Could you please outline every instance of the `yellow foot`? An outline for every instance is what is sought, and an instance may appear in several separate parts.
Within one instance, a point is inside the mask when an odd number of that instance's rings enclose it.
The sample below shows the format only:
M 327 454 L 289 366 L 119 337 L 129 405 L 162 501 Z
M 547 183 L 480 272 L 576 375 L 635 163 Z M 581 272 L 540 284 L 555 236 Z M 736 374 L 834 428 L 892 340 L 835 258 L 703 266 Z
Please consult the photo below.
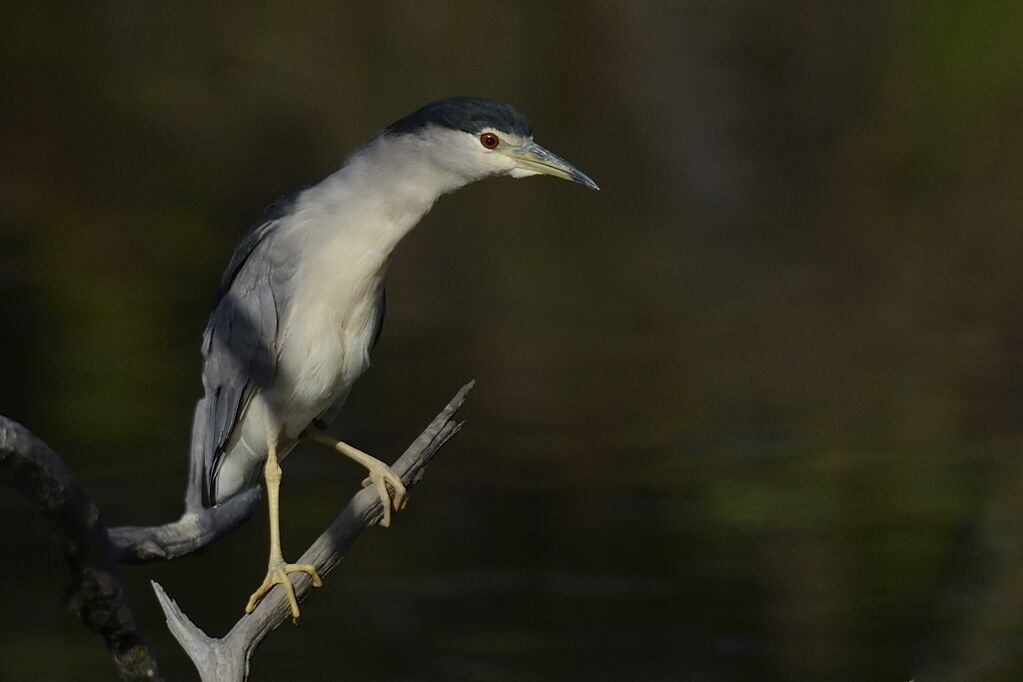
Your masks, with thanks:
M 389 527 L 391 519 L 391 508 L 397 511 L 405 508 L 407 502 L 406 489 L 399 476 L 392 471 L 389 466 L 378 460 L 373 459 L 371 462 L 365 463 L 370 475 L 361 483 L 365 487 L 374 485 L 383 508 L 383 518 L 379 524 L 384 527 Z M 393 500 L 388 489 L 388 484 L 394 491 Z
M 406 489 L 399 476 L 394 473 L 385 463 L 350 445 L 325 434 L 314 426 L 309 426 L 303 434 L 308 437 L 339 452 L 365 467 L 370 475 L 363 481 L 364 488 L 372 484 L 375 488 L 383 508 L 383 517 L 379 525 L 386 527 L 390 525 L 392 506 L 395 511 L 403 509 L 406 503 Z M 388 489 L 388 485 L 394 490 L 393 499 Z
M 296 596 L 288 574 L 295 572 L 303 572 L 309 575 L 314 587 L 320 587 L 322 582 L 314 566 L 310 564 L 288 564 L 283 562 L 271 565 L 264 581 L 250 597 L 245 609 L 247 614 L 252 612 L 257 604 L 270 590 L 275 585 L 279 584 L 284 585 L 289 602 L 293 622 L 297 624 L 300 613 Z

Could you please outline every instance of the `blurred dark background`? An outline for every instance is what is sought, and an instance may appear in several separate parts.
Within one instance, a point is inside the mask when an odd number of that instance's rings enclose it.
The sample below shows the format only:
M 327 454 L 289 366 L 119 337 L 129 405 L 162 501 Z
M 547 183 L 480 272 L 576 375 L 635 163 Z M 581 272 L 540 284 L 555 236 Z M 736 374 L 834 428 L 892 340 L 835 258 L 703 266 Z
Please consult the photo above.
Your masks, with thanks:
M 191 410 L 200 390 L 199 340 L 220 274 L 237 240 L 276 196 L 327 175 L 376 130 L 433 98 L 467 93 L 509 100 L 532 118 L 539 140 L 597 179 L 600 194 L 549 179 L 487 181 L 442 200 L 398 250 L 389 278 L 388 315 L 373 369 L 359 382 L 336 432 L 385 460 L 395 457 L 465 380 L 479 380 L 464 413 L 470 424 L 435 464 L 392 530 L 372 530 L 303 607 L 303 623 L 274 633 L 254 657 L 252 679 L 475 680 L 1023 680 L 1023 441 L 1023 48 L 1021 3 L 868 2 L 286 3 L 5 2 L 0 13 L 0 312 L 0 412 L 27 424 L 62 454 L 113 525 L 171 521 L 180 511 Z M 100 642 L 60 608 L 67 571 L 50 532 L 24 502 L 5 489 L 0 494 L 5 579 L 0 582 L 0 679 L 107 680 L 114 671 Z M 263 574 L 267 541 L 263 507 L 243 529 L 205 552 L 171 564 L 125 568 L 130 593 L 169 679 L 194 679 L 190 664 L 166 630 L 147 581 L 158 579 L 207 633 L 224 633 Z M 284 463 L 283 532 L 286 555 L 296 558 L 360 484 L 360 470 L 329 452 L 307 447 Z

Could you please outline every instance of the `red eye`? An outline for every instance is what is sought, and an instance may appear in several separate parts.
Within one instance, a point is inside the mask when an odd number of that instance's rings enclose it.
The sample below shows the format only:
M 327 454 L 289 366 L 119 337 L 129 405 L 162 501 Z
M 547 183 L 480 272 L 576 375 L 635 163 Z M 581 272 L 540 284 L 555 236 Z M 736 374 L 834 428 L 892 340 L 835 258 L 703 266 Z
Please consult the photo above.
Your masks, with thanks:
M 483 146 L 488 149 L 494 149 L 499 145 L 500 141 L 497 135 L 493 133 L 483 133 L 480 137 L 480 141 Z

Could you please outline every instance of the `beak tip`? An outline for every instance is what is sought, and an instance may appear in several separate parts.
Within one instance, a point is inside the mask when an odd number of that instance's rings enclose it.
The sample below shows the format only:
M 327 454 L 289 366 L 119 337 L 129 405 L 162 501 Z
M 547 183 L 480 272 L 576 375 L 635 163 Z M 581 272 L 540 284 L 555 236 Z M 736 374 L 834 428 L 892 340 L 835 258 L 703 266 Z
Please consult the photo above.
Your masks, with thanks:
M 599 186 L 588 176 L 560 157 L 559 157 L 531 140 L 522 147 L 508 148 L 504 153 L 516 161 L 519 168 L 531 174 L 544 174 L 572 181 L 582 185 L 592 190 L 599 191 Z
M 582 185 L 591 190 L 597 191 L 601 190 L 597 183 L 587 176 L 581 173 L 573 174 L 573 180 L 577 183 Z

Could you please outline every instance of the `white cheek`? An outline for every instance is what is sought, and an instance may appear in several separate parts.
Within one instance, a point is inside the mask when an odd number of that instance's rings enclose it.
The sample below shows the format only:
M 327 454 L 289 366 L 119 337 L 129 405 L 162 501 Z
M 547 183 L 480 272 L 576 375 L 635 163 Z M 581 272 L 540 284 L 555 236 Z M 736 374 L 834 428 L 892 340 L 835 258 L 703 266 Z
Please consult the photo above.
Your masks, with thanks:
M 533 174 L 532 172 L 527 172 L 523 173 L 516 162 L 516 161 L 502 153 L 494 151 L 487 154 L 487 161 L 491 168 L 491 174 L 504 174 L 515 178 L 522 177 Z

